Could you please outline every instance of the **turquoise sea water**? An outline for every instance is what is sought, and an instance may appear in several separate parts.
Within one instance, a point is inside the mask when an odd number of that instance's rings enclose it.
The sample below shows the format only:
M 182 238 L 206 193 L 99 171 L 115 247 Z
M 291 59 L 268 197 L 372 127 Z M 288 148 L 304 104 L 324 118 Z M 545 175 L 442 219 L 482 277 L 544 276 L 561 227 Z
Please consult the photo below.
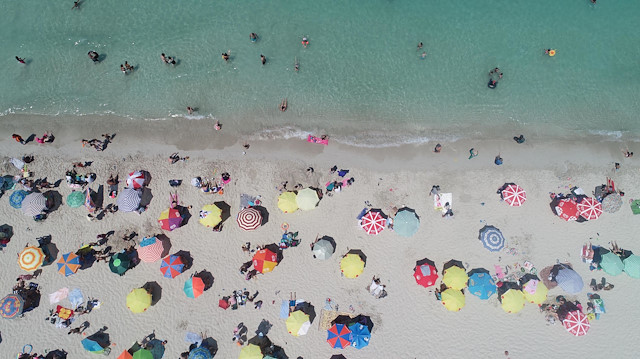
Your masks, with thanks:
M 640 138 L 640 1 L 599 1 L 594 7 L 589 0 L 487 1 L 324 0 L 164 1 L 83 0 L 80 10 L 70 10 L 73 2 L 24 0 L 0 2 L 0 111 L 4 114 L 17 113 L 58 115 L 113 114 L 139 120 L 190 119 L 208 121 L 219 119 L 228 131 L 271 137 L 296 136 L 306 132 L 329 133 L 335 140 L 363 144 L 388 144 L 470 136 L 489 137 L 512 131 L 565 134 L 574 131 L 620 135 L 627 138 Z M 497 66 L 505 74 L 495 90 L 487 89 L 488 71 Z M 125 60 L 137 67 L 133 74 L 123 75 L 118 68 Z M 175 68 L 160 62 L 161 52 L 178 59 Z M 93 49 L 105 58 L 95 65 L 86 54 Z M 281 99 L 288 98 L 289 109 L 285 114 L 277 110 Z M 558 50 L 554 58 L 543 55 L 546 47 Z M 194 116 L 185 116 L 187 105 L 199 109 Z M 311 41 L 306 49 L 299 43 L 304 35 Z M 225 64 L 220 53 L 229 52 L 232 60 Z M 15 60 L 15 55 L 28 59 L 26 67 Z M 425 60 L 415 45 L 424 42 Z M 254 44 L 249 38 L 251 31 L 261 36 Z M 268 58 L 266 66 L 260 64 L 260 53 Z M 296 57 L 301 65 L 298 73 L 293 70 Z

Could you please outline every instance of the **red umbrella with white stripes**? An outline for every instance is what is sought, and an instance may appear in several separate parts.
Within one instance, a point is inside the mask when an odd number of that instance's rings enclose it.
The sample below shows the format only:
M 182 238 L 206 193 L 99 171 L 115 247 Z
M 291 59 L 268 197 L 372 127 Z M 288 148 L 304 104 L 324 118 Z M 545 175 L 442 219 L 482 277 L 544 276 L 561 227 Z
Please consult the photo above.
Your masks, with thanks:
M 515 184 L 511 184 L 506 187 L 501 193 L 504 200 L 509 206 L 521 206 L 526 200 L 526 192 L 519 186 Z
M 383 213 L 379 210 L 371 210 L 362 217 L 360 225 L 364 229 L 367 234 L 374 235 L 378 234 L 385 229 L 386 223 L 386 219 Z
M 126 181 L 127 185 L 127 187 L 135 189 L 139 189 L 144 187 L 145 180 L 145 176 L 143 172 L 141 171 L 130 172 L 129 176 Z
M 164 249 L 162 242 L 155 237 L 145 238 L 141 241 L 140 246 L 137 251 L 139 257 L 141 261 L 151 263 L 149 262 L 154 262 L 162 258 L 162 254 Z
M 584 218 L 588 220 L 593 220 L 598 219 L 603 212 L 602 208 L 602 204 L 594 198 L 584 198 L 577 206 L 580 215 Z
M 569 313 L 563 321 L 563 326 L 572 334 L 576 336 L 582 336 L 586 334 L 590 328 L 590 324 L 587 316 L 578 310 L 576 310 Z
M 238 213 L 237 222 L 240 228 L 247 231 L 256 229 L 261 226 L 262 221 L 262 217 L 261 213 L 257 209 L 249 207 L 242 210 Z
M 556 214 L 563 219 L 567 221 L 575 221 L 579 215 L 577 206 L 577 202 L 569 198 L 565 198 L 558 201 L 555 207 Z

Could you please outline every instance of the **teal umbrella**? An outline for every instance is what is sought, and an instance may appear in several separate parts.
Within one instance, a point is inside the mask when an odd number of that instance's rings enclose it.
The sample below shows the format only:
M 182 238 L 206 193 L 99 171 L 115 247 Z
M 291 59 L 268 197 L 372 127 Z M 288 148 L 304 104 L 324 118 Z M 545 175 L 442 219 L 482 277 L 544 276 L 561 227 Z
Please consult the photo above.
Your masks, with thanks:
M 67 205 L 70 207 L 75 208 L 79 207 L 83 205 L 86 198 L 86 196 L 84 192 L 77 191 L 73 191 L 68 195 L 67 200 Z
M 623 261 L 624 266 L 624 270 L 630 277 L 635 278 L 640 278 L 640 256 L 634 255 L 632 255 L 628 257 Z
M 602 258 L 599 264 L 603 271 L 610 275 L 616 275 L 620 274 L 624 270 L 625 266 L 619 256 L 611 252 L 602 255 Z
M 120 252 L 111 257 L 109 263 L 109 267 L 113 273 L 118 274 L 122 276 L 130 267 L 130 258 L 125 252 Z
M 101 354 L 105 352 L 105 350 L 97 341 L 90 338 L 86 338 L 81 341 L 84 349 L 90 352 L 97 354 Z
M 393 230 L 399 235 L 405 237 L 410 237 L 414 235 L 417 231 L 419 227 L 420 222 L 419 218 L 413 209 L 405 208 L 401 209 L 397 212 L 393 222 Z

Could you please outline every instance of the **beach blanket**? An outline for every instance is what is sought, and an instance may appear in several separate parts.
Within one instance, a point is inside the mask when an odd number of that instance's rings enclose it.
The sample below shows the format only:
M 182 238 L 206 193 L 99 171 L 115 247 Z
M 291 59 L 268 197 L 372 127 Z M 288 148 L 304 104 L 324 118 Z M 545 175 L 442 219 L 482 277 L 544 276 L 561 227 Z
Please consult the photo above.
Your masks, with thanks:
M 289 300 L 283 300 L 281 304 L 280 313 L 280 317 L 281 319 L 285 319 L 288 318 L 289 314 Z M 296 305 L 297 305 L 304 302 L 303 298 L 298 300 L 296 300 Z
M 49 298 L 50 304 L 58 303 L 59 302 L 67 297 L 69 293 L 69 289 L 65 287 L 66 288 L 62 288 L 57 291 L 53 293 L 49 294 Z
M 330 329 L 332 325 L 331 322 L 339 316 L 342 315 L 347 316 L 353 318 L 354 316 L 352 313 L 329 310 L 322 309 L 320 315 L 320 320 L 318 321 L 319 325 L 319 329 L 324 330 Z
M 448 202 L 451 209 L 452 205 L 452 193 L 440 193 L 442 194 L 435 195 L 434 198 L 434 209 L 439 210 L 445 213 L 446 211 L 444 208 L 446 203 Z

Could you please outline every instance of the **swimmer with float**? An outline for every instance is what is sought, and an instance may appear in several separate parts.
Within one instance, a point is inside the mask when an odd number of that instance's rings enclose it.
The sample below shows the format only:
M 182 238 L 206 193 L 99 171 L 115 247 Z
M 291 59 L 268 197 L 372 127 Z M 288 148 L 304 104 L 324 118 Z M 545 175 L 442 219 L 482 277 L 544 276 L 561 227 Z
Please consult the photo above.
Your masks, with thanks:
M 250 35 L 250 39 L 252 42 L 256 42 L 258 38 L 258 35 L 257 34 L 252 32 Z
M 303 37 L 301 44 L 302 42 L 302 44 L 305 48 L 309 45 L 309 41 L 308 41 L 307 37 Z
M 556 52 L 556 50 L 554 49 L 547 49 L 545 50 L 545 54 L 546 54 L 551 57 L 555 56 Z

